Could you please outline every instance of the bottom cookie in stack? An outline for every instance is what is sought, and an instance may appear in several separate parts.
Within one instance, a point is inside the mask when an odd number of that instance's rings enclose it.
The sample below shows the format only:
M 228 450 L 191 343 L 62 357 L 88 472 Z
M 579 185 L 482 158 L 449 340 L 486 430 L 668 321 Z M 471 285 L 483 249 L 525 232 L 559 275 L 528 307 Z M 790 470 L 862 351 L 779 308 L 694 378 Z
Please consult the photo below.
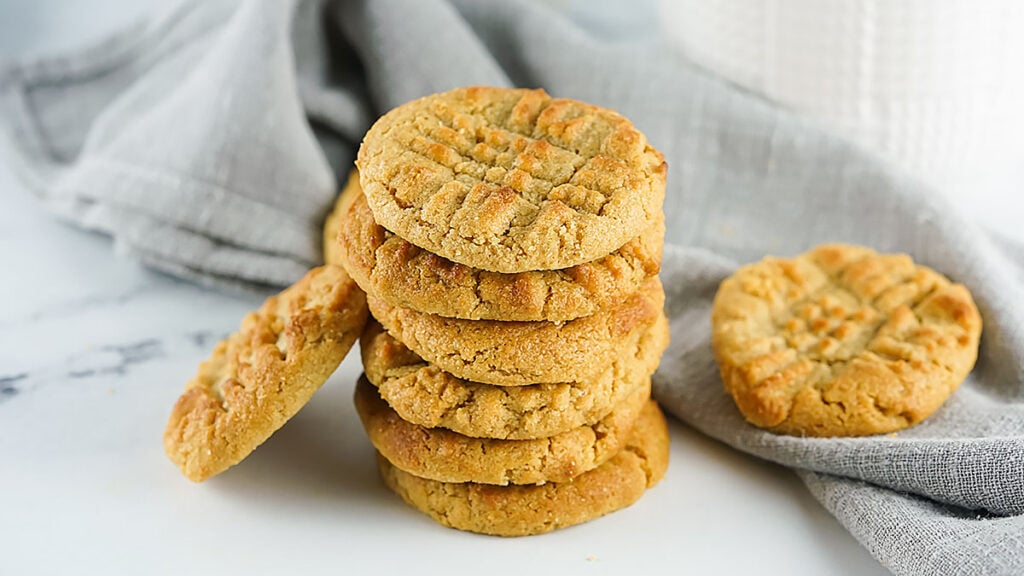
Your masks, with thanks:
M 655 401 L 647 401 L 634 425 L 624 448 L 603 464 L 568 481 L 531 485 L 500 486 L 470 482 L 456 483 L 425 479 L 399 469 L 378 453 L 377 457 L 381 475 L 386 485 L 411 505 L 443 525 L 463 530 L 499 536 L 524 536 L 544 533 L 582 523 L 630 506 L 661 479 L 667 469 L 669 457 L 669 434 L 664 417 Z

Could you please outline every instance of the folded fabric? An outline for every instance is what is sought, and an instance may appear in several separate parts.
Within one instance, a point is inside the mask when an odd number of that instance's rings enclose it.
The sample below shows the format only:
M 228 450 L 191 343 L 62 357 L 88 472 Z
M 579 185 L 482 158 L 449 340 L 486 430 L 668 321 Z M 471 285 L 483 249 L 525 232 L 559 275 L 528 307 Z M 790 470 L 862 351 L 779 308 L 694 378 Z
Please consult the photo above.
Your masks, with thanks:
M 112 234 L 119 246 L 160 269 L 211 283 L 257 287 L 287 285 L 319 261 L 319 241 L 314 233 L 336 191 L 335 179 L 311 128 L 300 94 L 311 102 L 311 118 L 319 111 L 335 132 L 347 135 L 347 148 L 334 153 L 349 157 L 370 120 L 367 104 L 355 95 L 318 89 L 327 68 L 306 67 L 300 82 L 289 27 L 295 6 L 287 3 L 198 2 L 179 6 L 82 53 L 10 67 L 0 75 L 0 103 L 14 163 L 29 185 L 55 213 L 88 228 Z M 315 30 L 315 14 L 294 21 Z M 296 30 L 295 37 L 313 41 L 305 30 Z
M 627 115 L 666 155 L 670 168 L 666 208 L 669 242 L 663 271 L 673 342 L 655 379 L 656 396 L 671 413 L 697 429 L 748 453 L 795 468 L 812 493 L 887 567 L 897 573 L 1002 574 L 1024 571 L 1024 245 L 988 234 L 963 219 L 940 196 L 850 145 L 828 136 L 792 115 L 701 72 L 655 41 L 638 45 L 590 35 L 542 6 L 520 0 L 365 0 L 332 3 L 196 2 L 182 5 L 83 53 L 8 67 L 0 73 L 0 107 L 10 156 L 48 208 L 79 225 L 109 233 L 128 251 L 161 270 L 218 285 L 257 287 L 287 284 L 318 260 L 319 226 L 356 146 L 375 114 L 415 97 L 466 84 L 542 86 L 552 93 L 611 107 Z M 772 435 L 747 425 L 722 388 L 709 346 L 709 309 L 718 282 L 739 264 L 768 254 L 795 254 L 826 240 L 862 243 L 883 251 L 902 251 L 970 287 L 986 322 L 977 368 L 955 395 L 924 424 L 891 436 L 850 439 L 810 439 Z

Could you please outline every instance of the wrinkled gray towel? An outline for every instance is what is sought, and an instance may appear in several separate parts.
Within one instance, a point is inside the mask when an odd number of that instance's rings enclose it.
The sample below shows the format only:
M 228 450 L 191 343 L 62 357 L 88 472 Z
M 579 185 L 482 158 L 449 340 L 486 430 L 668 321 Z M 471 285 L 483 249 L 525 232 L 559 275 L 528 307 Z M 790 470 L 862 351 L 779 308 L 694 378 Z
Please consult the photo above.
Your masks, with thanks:
M 287 284 L 319 261 L 320 223 L 364 131 L 379 112 L 421 95 L 469 84 L 543 86 L 551 93 L 609 106 L 631 118 L 668 157 L 670 172 L 666 208 L 670 242 L 663 271 L 674 340 L 656 377 L 656 396 L 677 418 L 738 449 L 794 468 L 814 495 L 887 567 L 899 574 L 1024 574 L 1024 247 L 1004 238 L 993 238 L 962 219 L 937 195 L 855 148 L 818 132 L 800 119 L 695 69 L 656 42 L 630 46 L 590 35 L 538 5 L 517 0 L 368 0 L 326 4 L 275 2 L 198 2 L 186 4 L 85 52 L 0 70 L 0 102 L 10 156 L 48 208 L 71 221 L 112 234 L 119 246 L 157 268 L 213 284 L 269 287 Z M 746 424 L 721 386 L 709 347 L 709 307 L 718 282 L 739 264 L 772 254 L 791 255 L 824 241 L 860 242 L 884 251 L 902 251 L 970 286 L 984 315 L 985 329 L 978 367 L 957 393 L 927 422 L 897 435 L 856 439 L 805 439 L 768 434 Z

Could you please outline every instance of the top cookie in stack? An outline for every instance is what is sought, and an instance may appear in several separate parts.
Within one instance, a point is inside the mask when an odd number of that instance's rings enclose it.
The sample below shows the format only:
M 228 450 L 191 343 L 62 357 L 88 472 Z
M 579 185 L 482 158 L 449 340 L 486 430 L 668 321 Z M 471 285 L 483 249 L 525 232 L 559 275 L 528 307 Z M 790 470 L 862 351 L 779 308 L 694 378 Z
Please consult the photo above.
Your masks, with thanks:
M 506 273 L 568 268 L 609 255 L 637 236 L 660 217 L 667 168 L 663 158 L 625 118 L 611 111 L 569 99 L 553 99 L 543 91 L 490 88 L 464 88 L 410 102 L 387 113 L 368 131 L 358 155 L 360 180 L 370 208 L 379 224 L 413 244 L 455 262 L 483 270 Z
M 663 207 L 666 167 L 663 157 L 629 121 L 612 111 L 572 100 L 551 98 L 542 90 L 472 87 L 430 96 L 402 105 L 382 117 L 367 134 L 358 155 L 359 176 L 351 180 L 329 222 L 338 239 L 330 251 L 365 291 L 373 317 L 361 342 L 367 377 L 356 389 L 357 408 L 378 452 L 384 481 L 410 503 L 445 524 L 474 531 L 506 535 L 538 533 L 581 522 L 630 504 L 665 472 L 668 441 L 663 417 L 650 398 L 650 376 L 669 340 L 658 273 L 664 230 Z

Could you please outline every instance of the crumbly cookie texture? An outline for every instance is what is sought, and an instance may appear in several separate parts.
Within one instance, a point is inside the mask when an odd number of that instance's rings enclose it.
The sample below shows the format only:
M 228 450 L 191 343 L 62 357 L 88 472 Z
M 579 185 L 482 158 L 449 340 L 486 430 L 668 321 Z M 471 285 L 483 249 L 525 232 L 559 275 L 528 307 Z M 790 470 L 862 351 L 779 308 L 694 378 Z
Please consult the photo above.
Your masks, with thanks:
M 629 506 L 637 501 L 648 488 L 653 487 L 663 476 L 669 463 L 669 435 L 665 420 L 656 403 L 650 401 L 643 409 L 624 449 L 604 464 L 567 482 L 528 486 L 500 486 L 472 483 L 446 483 L 420 478 L 399 469 L 378 454 L 380 473 L 386 485 L 409 504 L 443 525 L 457 529 L 499 536 L 521 536 L 544 533 L 582 523 Z
M 650 396 L 650 381 L 635 389 L 606 416 L 593 425 L 579 427 L 552 437 L 527 440 L 512 440 L 473 438 L 440 428 L 427 428 L 404 421 L 379 395 L 376 389 L 364 378 L 360 378 L 355 394 L 355 404 L 368 435 L 375 448 L 395 466 L 419 477 L 445 482 L 471 482 L 500 485 L 515 484 L 531 484 L 566 481 L 602 464 L 624 447 L 636 420 Z
M 605 370 L 617 356 L 620 342 L 646 330 L 663 314 L 664 293 L 658 277 L 650 277 L 639 290 L 616 307 L 563 323 L 543 322 L 512 322 L 456 319 L 421 313 L 408 308 L 393 306 L 371 296 L 367 298 L 372 314 L 390 334 L 424 359 L 449 373 L 464 379 L 489 384 L 512 386 L 589 380 Z
M 481 269 L 506 273 L 567 268 L 605 256 L 641 234 L 662 210 L 667 168 L 663 157 L 629 121 L 615 112 L 573 100 L 552 98 L 542 90 L 468 87 L 411 101 L 388 112 L 368 131 L 357 155 L 361 184 L 377 222 L 412 243 L 452 261 Z
M 358 185 L 358 180 L 352 178 L 344 194 L 354 196 L 343 216 L 339 219 L 334 251 L 353 277 L 365 291 L 393 305 L 408 307 L 426 313 L 458 318 L 527 321 L 540 320 L 563 321 L 589 315 L 615 304 L 637 291 L 644 280 L 660 271 L 665 219 L 661 215 L 637 237 L 607 256 L 562 270 L 529 271 L 512 274 L 485 271 L 453 262 L 414 245 L 377 224 Z
M 339 234 L 341 230 L 344 216 L 349 212 L 351 203 L 355 198 L 354 190 L 359 190 L 358 177 L 357 171 L 353 170 L 350 174 L 342 193 L 338 196 L 332 209 L 325 220 L 323 231 L 323 256 L 326 264 L 345 266 L 341 256 L 343 247 L 339 240 Z M 363 238 L 353 239 L 359 242 L 365 242 Z
M 712 312 L 713 348 L 726 388 L 749 423 L 778 433 L 811 436 L 858 436 L 891 432 L 919 423 L 939 407 L 969 373 L 975 362 L 983 322 L 968 290 L 902 254 L 880 254 L 868 248 L 838 244 L 821 246 L 792 259 L 769 258 L 741 268 L 719 286 Z
M 592 380 L 587 381 L 510 387 L 476 383 L 457 378 L 426 362 L 390 335 L 377 322 L 369 321 L 359 342 L 367 378 L 378 390 L 382 398 L 406 421 L 429 428 L 446 428 L 466 436 L 518 440 L 549 437 L 581 426 L 593 424 L 604 417 L 633 390 L 644 385 L 656 367 L 669 341 L 668 320 L 662 315 L 646 332 L 633 334 L 621 342 L 618 354 L 611 366 Z
M 173 407 L 164 436 L 165 452 L 189 479 L 198 482 L 224 471 L 242 460 L 298 411 L 335 370 L 361 332 L 367 317 L 364 294 L 341 267 L 328 265 L 313 270 L 294 285 L 267 300 L 260 309 L 247 315 L 238 331 L 218 344 Z

